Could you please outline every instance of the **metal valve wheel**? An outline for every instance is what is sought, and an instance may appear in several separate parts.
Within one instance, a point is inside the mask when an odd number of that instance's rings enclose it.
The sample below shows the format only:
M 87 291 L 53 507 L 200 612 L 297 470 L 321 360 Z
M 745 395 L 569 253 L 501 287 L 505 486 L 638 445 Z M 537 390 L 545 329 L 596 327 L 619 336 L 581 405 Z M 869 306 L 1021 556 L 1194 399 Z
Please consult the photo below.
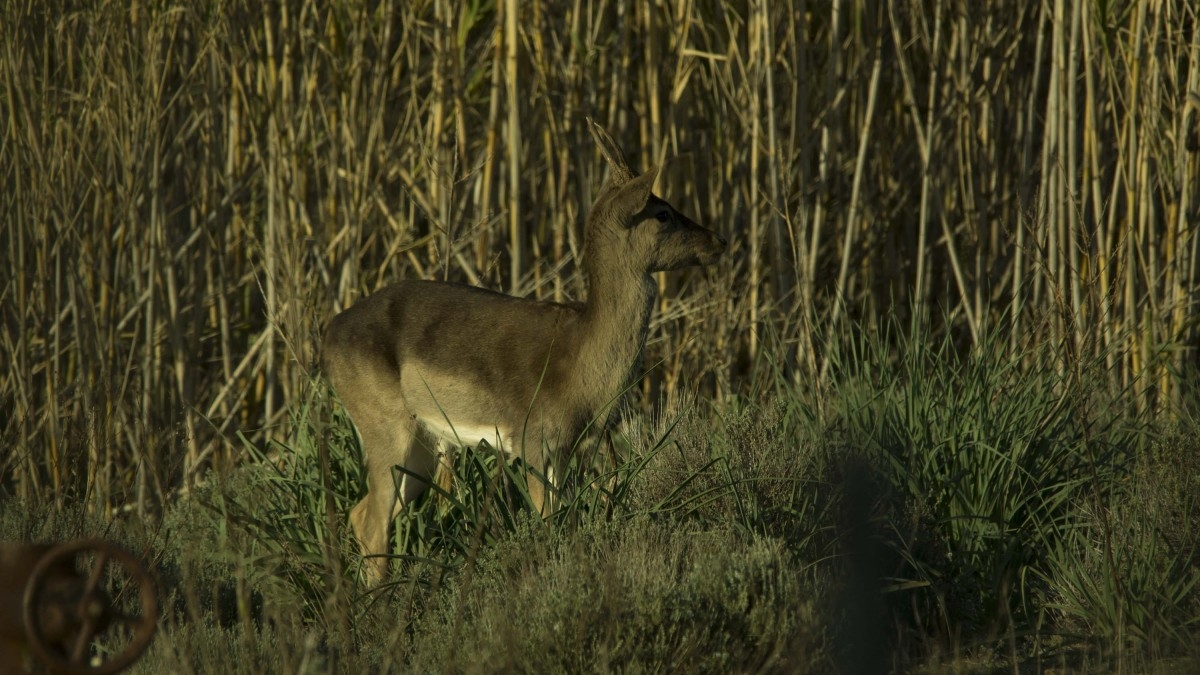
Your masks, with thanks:
M 26 627 L 29 647 L 41 662 L 54 671 L 77 675 L 109 675 L 125 669 L 141 656 L 153 638 L 157 625 L 158 605 L 154 580 L 146 568 L 132 553 L 108 541 L 89 539 L 60 544 L 49 550 L 38 562 L 29 576 L 23 598 L 23 620 Z M 114 651 L 94 656 L 92 652 L 99 639 Z

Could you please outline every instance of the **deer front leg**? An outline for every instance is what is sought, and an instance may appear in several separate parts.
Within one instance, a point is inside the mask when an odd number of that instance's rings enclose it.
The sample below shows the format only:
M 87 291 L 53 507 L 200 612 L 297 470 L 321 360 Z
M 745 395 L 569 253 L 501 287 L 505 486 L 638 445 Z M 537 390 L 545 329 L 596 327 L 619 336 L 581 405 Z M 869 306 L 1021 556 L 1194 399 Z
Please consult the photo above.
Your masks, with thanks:
M 540 451 L 523 457 L 526 464 L 525 479 L 528 494 L 534 511 L 543 517 L 548 516 L 554 508 L 554 497 L 557 491 L 556 474 L 550 452 Z
M 452 492 L 455 476 L 454 472 L 458 448 L 447 440 L 439 441 L 437 452 L 438 462 L 435 481 L 441 491 L 447 494 Z

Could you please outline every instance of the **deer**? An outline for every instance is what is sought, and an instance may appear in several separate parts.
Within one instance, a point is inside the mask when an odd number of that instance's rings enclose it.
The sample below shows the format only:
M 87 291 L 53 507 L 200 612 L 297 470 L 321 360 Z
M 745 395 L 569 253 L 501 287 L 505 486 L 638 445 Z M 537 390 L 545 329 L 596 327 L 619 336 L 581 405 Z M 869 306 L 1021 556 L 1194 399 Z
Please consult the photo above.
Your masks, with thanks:
M 363 558 L 365 582 L 373 587 L 386 577 L 389 528 L 405 506 L 418 498 L 457 449 L 487 443 L 512 459 L 521 458 L 535 476 L 526 480 L 530 505 L 542 516 L 547 515 L 548 496 L 559 480 L 555 468 L 564 466 L 578 440 L 591 429 L 612 424 L 621 395 L 641 377 L 642 354 L 658 289 L 652 273 L 713 264 L 727 248 L 727 239 L 689 219 L 652 191 L 659 169 L 636 173 L 606 130 L 588 118 L 587 125 L 609 167 L 609 179 L 601 187 L 586 219 L 582 264 L 588 284 L 583 302 L 561 303 L 513 296 L 478 287 L 450 282 L 403 280 L 366 296 L 329 320 L 323 340 L 322 368 L 360 438 L 368 492 L 351 510 L 349 522 Z M 392 476 L 396 466 L 403 468 L 399 481 Z

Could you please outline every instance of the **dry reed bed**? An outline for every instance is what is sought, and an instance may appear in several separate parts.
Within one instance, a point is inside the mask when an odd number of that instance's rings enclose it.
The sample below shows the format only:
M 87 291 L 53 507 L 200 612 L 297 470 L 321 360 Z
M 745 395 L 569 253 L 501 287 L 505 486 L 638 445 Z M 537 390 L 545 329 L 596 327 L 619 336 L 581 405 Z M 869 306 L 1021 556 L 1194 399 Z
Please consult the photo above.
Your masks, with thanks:
M 1187 0 L 885 3 L 745 2 L 417 2 L 73 1 L 3 0 L 0 18 L 0 265 L 12 271 L 0 281 L 0 489 L 31 497 L 85 495 L 92 507 L 151 509 L 204 471 L 240 460 L 237 432 L 257 441 L 272 434 L 314 373 L 316 334 L 334 311 L 397 277 L 451 278 L 541 297 L 579 297 L 580 222 L 603 170 L 581 123 L 590 114 L 639 152 L 637 165 L 669 162 L 661 192 L 733 241 L 731 256 L 712 272 L 659 279 L 669 296 L 651 336 L 649 364 L 662 361 L 644 392 L 647 401 L 688 381 L 717 396 L 742 390 L 769 357 L 802 381 L 827 376 L 824 347 L 849 325 L 918 306 L 968 344 L 988 326 L 1005 325 L 1015 346 L 1036 339 L 1061 345 L 1064 361 L 1106 359 L 1114 390 L 1129 390 L 1131 405 L 1154 410 L 1179 397 L 1178 375 L 1194 363 L 1200 158 L 1200 42 L 1195 5 Z

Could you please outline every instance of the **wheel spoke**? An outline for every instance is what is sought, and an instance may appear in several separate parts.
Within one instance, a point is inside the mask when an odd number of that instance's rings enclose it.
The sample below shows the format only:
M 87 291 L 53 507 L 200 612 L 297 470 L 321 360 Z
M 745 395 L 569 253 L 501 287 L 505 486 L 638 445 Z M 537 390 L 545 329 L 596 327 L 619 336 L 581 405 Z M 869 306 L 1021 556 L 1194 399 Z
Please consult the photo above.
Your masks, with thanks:
M 91 619 L 85 619 L 80 627 L 70 654 L 70 662 L 77 664 L 84 663 L 88 648 L 95 635 L 95 622 Z
M 107 565 L 109 555 L 107 551 L 99 548 L 96 552 L 96 560 L 93 566 L 83 593 L 83 600 L 86 600 L 92 596 L 99 585 L 102 576 Z

